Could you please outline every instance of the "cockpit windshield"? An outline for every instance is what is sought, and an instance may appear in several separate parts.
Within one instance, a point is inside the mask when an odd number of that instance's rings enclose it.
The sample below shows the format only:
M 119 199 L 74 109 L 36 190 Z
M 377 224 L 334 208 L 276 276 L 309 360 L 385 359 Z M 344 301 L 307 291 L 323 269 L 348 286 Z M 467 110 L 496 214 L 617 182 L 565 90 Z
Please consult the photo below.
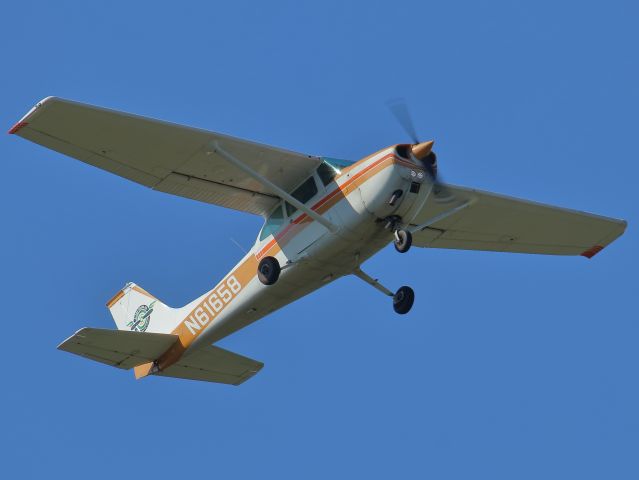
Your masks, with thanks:
M 332 182 L 334 178 L 338 173 L 338 170 L 334 167 L 323 161 L 317 169 L 317 173 L 322 182 L 324 186 L 328 186 Z
M 324 162 L 335 169 L 338 173 L 344 168 L 345 168 L 353 164 L 354 162 L 347 160 L 328 157 L 322 157 L 323 162 Z
M 260 234 L 259 238 L 260 242 L 270 235 L 275 233 L 280 227 L 284 221 L 283 210 L 281 205 L 279 205 L 268 218 L 263 227 Z
M 291 196 L 297 200 L 302 203 L 306 203 L 318 193 L 318 189 L 313 176 L 311 176 L 291 193 Z M 293 215 L 297 209 L 297 208 L 290 204 L 286 202 L 286 212 L 289 217 Z

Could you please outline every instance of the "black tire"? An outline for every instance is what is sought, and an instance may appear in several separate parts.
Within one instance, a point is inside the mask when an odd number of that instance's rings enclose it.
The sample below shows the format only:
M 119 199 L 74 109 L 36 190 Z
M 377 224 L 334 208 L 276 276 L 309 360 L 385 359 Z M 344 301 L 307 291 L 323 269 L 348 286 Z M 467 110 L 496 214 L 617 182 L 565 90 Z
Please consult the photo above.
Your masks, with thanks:
M 281 269 L 280 265 L 277 259 L 273 257 L 269 256 L 262 259 L 258 266 L 258 272 L 257 272 L 259 280 L 265 285 L 271 285 L 277 282 L 280 275 Z
M 397 251 L 401 253 L 406 253 L 410 248 L 412 244 L 412 235 L 409 231 L 405 230 L 397 230 L 397 235 L 394 241 L 394 246 Z
M 393 297 L 393 307 L 396 313 L 400 314 L 404 314 L 408 313 L 411 309 L 414 302 L 415 297 L 414 292 L 410 287 L 406 286 L 401 286 L 397 291 Z

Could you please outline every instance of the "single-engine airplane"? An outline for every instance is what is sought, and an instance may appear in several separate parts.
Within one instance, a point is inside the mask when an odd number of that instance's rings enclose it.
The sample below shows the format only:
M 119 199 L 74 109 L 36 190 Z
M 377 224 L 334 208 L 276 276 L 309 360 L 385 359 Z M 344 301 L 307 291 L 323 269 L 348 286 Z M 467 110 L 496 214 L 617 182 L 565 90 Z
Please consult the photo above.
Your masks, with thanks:
M 123 369 L 134 368 L 136 378 L 155 375 L 240 385 L 259 371 L 264 364 L 212 345 L 217 341 L 305 295 L 345 275 L 354 275 L 393 300 L 391 305 L 398 314 L 407 314 L 415 301 L 413 289 L 404 285 L 394 292 L 363 271 L 360 265 L 392 241 L 397 251 L 405 254 L 412 245 L 420 247 L 560 255 L 581 255 L 591 258 L 623 233 L 627 222 L 443 183 L 439 175 L 432 141 L 420 142 L 406 118 L 407 109 L 399 104 L 392 108 L 413 139 L 413 143 L 392 145 L 355 162 L 301 154 L 220 134 L 53 97 L 42 99 L 8 132 L 159 191 L 262 216 L 266 220 L 251 250 L 214 288 L 181 308 L 171 308 L 134 283 L 127 283 L 107 304 L 119 330 L 82 328 L 57 348 Z

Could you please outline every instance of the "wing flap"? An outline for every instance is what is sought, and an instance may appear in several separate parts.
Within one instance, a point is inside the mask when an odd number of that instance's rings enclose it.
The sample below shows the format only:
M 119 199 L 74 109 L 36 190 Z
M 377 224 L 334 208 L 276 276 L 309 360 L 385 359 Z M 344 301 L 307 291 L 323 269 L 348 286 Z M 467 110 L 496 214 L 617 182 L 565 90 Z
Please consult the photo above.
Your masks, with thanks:
M 474 200 L 471 206 L 415 234 L 413 244 L 419 246 L 437 248 L 562 255 L 583 255 L 589 258 L 620 236 L 628 225 L 625 221 L 519 199 L 477 190 L 451 186 L 451 190 L 458 202 Z M 413 223 L 418 225 L 452 207 L 444 203 L 430 202 L 419 214 Z
M 123 330 L 114 330 L 90 328 L 83 328 L 60 344 L 58 349 L 122 369 L 129 369 L 156 359 L 172 346 L 178 339 L 177 335 L 142 332 L 135 332 Z
M 217 133 L 53 97 L 48 97 L 37 104 L 10 132 L 41 145 L 151 188 L 197 200 L 265 216 L 278 200 L 262 185 L 211 151 L 215 142 L 269 180 L 289 192 L 304 180 L 321 162 L 320 158 L 239 139 Z
M 251 359 L 215 346 L 209 345 L 194 352 L 182 358 L 165 370 L 155 373 L 156 375 L 236 385 L 243 383 L 261 370 L 263 363 Z
M 177 173 L 171 173 L 153 188 L 159 191 L 193 199 L 206 203 L 222 205 L 237 210 L 250 212 L 258 215 L 270 210 L 275 202 L 278 201 L 277 197 L 219 183 L 195 177 Z

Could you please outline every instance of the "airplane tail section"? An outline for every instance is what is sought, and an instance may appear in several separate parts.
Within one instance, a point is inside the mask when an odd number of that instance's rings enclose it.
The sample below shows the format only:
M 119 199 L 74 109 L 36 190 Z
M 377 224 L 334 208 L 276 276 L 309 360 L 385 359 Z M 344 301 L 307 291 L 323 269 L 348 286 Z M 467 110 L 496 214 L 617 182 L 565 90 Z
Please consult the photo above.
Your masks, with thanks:
M 185 312 L 190 311 L 201 299 L 197 299 L 182 308 L 176 309 L 169 307 L 140 287 L 132 283 L 128 284 L 106 304 L 119 330 L 83 328 L 60 344 L 59 349 L 102 363 L 124 369 L 134 368 L 136 378 L 155 375 L 237 385 L 241 384 L 253 376 L 263 367 L 262 363 L 212 345 L 200 347 L 196 351 L 186 351 L 179 336 L 173 333 L 177 325 L 183 320 Z
M 208 345 L 199 349 L 191 354 L 181 358 L 174 364 L 166 369 L 156 373 L 157 375 L 171 377 L 236 385 L 239 385 L 252 377 L 261 370 L 264 364 L 258 361 L 212 345 Z
M 166 369 L 161 371 L 153 370 L 154 361 L 179 341 L 178 336 L 170 334 L 87 328 L 83 328 L 59 345 L 58 349 L 102 363 L 122 369 L 136 368 L 136 378 L 151 375 L 155 375 L 228 384 L 239 385 L 255 375 L 263 367 L 263 363 L 257 361 L 212 345 L 205 346 L 180 359 Z M 138 374 L 138 368 L 143 373 Z
M 152 295 L 134 283 L 129 283 L 121 290 L 106 304 L 112 315 L 118 329 L 139 332 L 162 333 L 171 333 L 180 321 L 179 310 L 169 307 Z
M 86 327 L 78 331 L 59 345 L 58 349 L 81 356 L 102 363 L 123 369 L 130 369 L 153 361 L 171 347 L 178 339 L 177 335 L 155 333 L 112 330 Z

